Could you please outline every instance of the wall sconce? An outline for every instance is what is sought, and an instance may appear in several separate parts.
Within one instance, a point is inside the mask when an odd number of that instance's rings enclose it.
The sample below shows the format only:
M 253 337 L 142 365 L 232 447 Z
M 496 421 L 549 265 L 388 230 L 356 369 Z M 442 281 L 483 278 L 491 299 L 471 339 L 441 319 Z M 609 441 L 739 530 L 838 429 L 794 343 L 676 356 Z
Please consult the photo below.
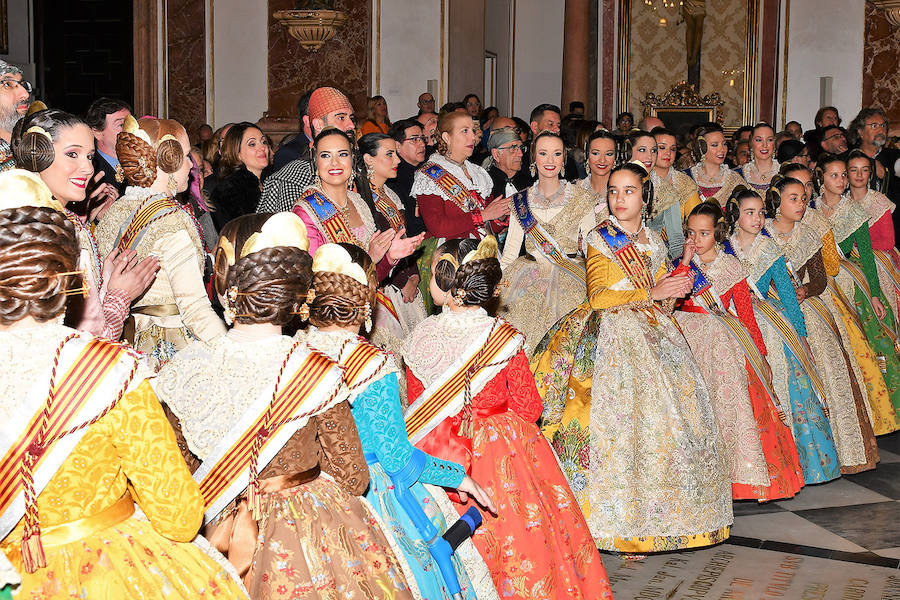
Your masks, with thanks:
M 345 12 L 332 9 L 333 3 L 299 2 L 298 9 L 277 11 L 273 15 L 288 31 L 292 37 L 298 40 L 303 48 L 312 52 L 317 52 L 325 42 L 333 38 L 337 30 L 345 24 L 348 18 Z M 305 9 L 302 5 L 317 5 L 327 6 L 327 8 L 313 8 Z
M 879 9 L 883 11 L 886 18 L 894 27 L 900 27 L 900 0 L 872 0 L 872 3 Z

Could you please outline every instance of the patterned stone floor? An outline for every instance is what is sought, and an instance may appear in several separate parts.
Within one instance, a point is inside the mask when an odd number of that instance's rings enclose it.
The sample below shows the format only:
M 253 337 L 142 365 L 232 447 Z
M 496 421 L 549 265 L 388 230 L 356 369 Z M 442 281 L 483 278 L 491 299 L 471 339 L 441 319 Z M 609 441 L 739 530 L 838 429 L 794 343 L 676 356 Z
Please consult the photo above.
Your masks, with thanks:
M 874 471 L 844 477 L 824 485 L 806 486 L 796 498 L 787 501 L 765 504 L 738 502 L 734 503 L 735 521 L 730 540 L 713 548 L 652 556 L 636 561 L 613 555 L 603 556 L 617 600 L 795 599 L 800 600 L 900 600 L 900 436 L 899 432 L 879 438 L 881 461 Z

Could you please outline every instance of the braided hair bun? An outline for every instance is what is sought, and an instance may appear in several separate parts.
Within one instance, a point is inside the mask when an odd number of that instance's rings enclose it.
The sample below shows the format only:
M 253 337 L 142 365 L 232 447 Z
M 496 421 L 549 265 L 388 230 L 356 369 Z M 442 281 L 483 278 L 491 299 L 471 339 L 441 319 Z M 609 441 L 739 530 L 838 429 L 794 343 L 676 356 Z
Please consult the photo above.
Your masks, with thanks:
M 135 122 L 126 120 L 126 129 L 117 135 L 116 150 L 124 175 L 130 184 L 140 187 L 150 187 L 157 178 L 157 168 L 168 174 L 177 172 L 183 164 L 185 155 L 178 137 L 187 135 L 183 126 L 176 121 L 168 119 L 145 118 Z
M 61 130 L 79 125 L 86 125 L 79 117 L 58 109 L 45 109 L 34 112 L 19 120 L 13 128 L 10 144 L 17 167 L 36 173 L 40 173 L 50 167 L 55 158 L 55 151 L 53 143 L 58 137 Z
M 354 245 L 342 243 L 338 244 L 350 255 L 352 262 L 360 266 L 367 275 L 369 285 L 364 285 L 349 275 L 324 270 L 315 272 L 313 276 L 313 287 L 315 291 L 315 297 L 310 306 L 309 322 L 318 327 L 334 326 L 359 328 L 372 315 L 377 289 L 374 266 L 368 254 L 360 248 Z
M 439 260 L 433 270 L 436 285 L 443 291 L 449 292 L 460 306 L 481 306 L 493 297 L 502 278 L 502 271 L 498 260 L 495 256 L 471 260 L 456 267 L 451 260 Z M 452 239 L 439 246 L 435 251 L 435 256 L 449 255 L 459 265 L 469 253 L 475 251 L 479 245 L 479 241 L 471 239 Z
M 80 277 L 73 274 L 57 275 L 74 271 L 78 263 L 79 249 L 73 224 L 62 214 L 50 208 L 25 206 L 0 210 L 0 323 L 8 326 L 29 316 L 40 322 L 49 321 L 63 313 L 66 305 L 66 292 L 80 286 Z

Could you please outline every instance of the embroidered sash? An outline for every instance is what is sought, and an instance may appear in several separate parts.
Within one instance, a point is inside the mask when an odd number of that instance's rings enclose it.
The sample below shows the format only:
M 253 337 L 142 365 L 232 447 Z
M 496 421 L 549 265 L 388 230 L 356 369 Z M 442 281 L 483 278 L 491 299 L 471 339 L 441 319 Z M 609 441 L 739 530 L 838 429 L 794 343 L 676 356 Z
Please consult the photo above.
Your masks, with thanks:
M 484 200 L 480 198 L 480 195 L 471 193 L 458 179 L 439 165 L 432 163 L 428 163 L 422 167 L 422 172 L 433 181 L 440 189 L 446 193 L 447 199 L 451 201 L 461 210 L 466 213 L 471 212 L 473 208 L 482 209 L 485 207 Z
M 691 273 L 694 277 L 694 285 L 691 295 L 693 300 L 705 309 L 709 315 L 714 316 L 728 328 L 741 347 L 748 363 L 753 369 L 774 403 L 778 404 L 777 395 L 767 373 L 766 360 L 760 352 L 749 332 L 740 320 L 728 311 L 721 298 L 716 292 L 711 282 L 692 260 L 689 264 Z M 676 261 L 676 268 L 681 261 Z
M 863 271 L 858 264 L 848 259 L 840 261 L 841 270 L 845 271 L 852 279 L 856 285 L 863 293 L 874 314 L 873 297 L 871 289 Z M 896 347 L 898 344 L 898 337 L 896 331 L 896 323 L 887 323 L 882 321 L 878 321 L 880 327 L 892 341 Z M 855 245 L 851 252 L 851 256 L 859 261 L 859 253 Z M 849 306 L 853 307 L 855 305 L 851 304 Z
M 294 345 L 283 371 L 287 382 L 275 393 L 275 380 L 265 387 L 255 401 L 217 445 L 195 473 L 194 478 L 199 484 L 206 508 L 205 522 L 211 521 L 247 487 L 253 444 L 258 436 L 261 441 L 257 462 L 260 467 L 269 463 L 296 431 L 306 425 L 309 417 L 325 411 L 342 399 L 335 392 L 342 382 L 340 369 L 335 363 L 320 353 Z M 263 424 L 268 410 L 270 418 L 268 428 Z
M 312 216 L 318 220 L 328 237 L 331 243 L 347 243 L 360 245 L 350 226 L 345 221 L 340 211 L 332 201 L 320 191 L 314 188 L 310 188 L 304 192 L 298 202 L 302 202 L 312 210 Z
M 516 193 L 512 197 L 512 203 L 515 214 L 526 235 L 530 237 L 542 255 L 561 268 L 563 272 L 572 277 L 582 285 L 586 285 L 586 270 L 583 264 L 573 260 L 564 252 L 550 235 L 538 222 L 532 213 L 528 201 L 528 189 Z
M 32 469 L 35 493 L 39 495 L 69 456 L 88 429 L 84 426 L 109 411 L 130 383 L 137 365 L 137 359 L 122 360 L 128 352 L 122 345 L 86 336 L 74 337 L 60 348 L 54 395 L 44 433 L 45 450 L 36 460 Z M 47 373 L 40 377 L 21 404 L 24 407 L 39 407 L 35 412 L 24 410 L 4 415 L 0 433 L 0 538 L 5 538 L 22 518 L 26 509 L 21 474 L 23 461 L 28 447 L 37 442 L 52 374 L 49 368 Z
M 873 249 L 873 253 L 876 260 L 876 266 L 885 273 L 895 288 L 900 292 L 900 272 L 894 264 L 887 252 Z
M 118 250 L 136 249 L 150 224 L 179 210 L 175 201 L 166 197 L 161 197 L 154 199 L 150 199 L 141 204 L 132 216 L 127 225 L 123 226 L 119 233 L 115 246 Z
M 600 236 L 606 243 L 622 269 L 636 289 L 651 289 L 655 284 L 655 275 L 651 271 L 648 260 L 644 257 L 626 233 L 616 227 L 609 221 L 604 221 L 596 229 Z
M 444 420 L 458 414 L 465 406 L 466 376 L 470 376 L 470 393 L 473 398 L 501 371 L 524 345 L 524 335 L 502 320 L 493 330 L 489 328 L 479 335 L 450 366 L 446 371 L 426 388 L 420 397 L 406 409 L 405 420 L 409 439 L 414 445 L 422 440 Z
M 405 215 L 395 207 L 393 203 L 381 195 L 373 192 L 374 200 L 374 204 L 376 208 L 387 220 L 391 228 L 397 231 L 405 227 Z

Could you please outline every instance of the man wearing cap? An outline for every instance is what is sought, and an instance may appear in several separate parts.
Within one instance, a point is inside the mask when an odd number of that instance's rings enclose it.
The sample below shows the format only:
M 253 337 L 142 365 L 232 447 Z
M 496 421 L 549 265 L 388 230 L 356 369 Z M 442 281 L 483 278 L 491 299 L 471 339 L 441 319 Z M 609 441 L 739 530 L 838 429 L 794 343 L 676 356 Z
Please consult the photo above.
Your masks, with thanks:
M 524 148 L 518 133 L 513 127 L 502 127 L 491 131 L 487 146 L 491 155 L 485 165 L 493 183 L 491 197 L 507 197 L 529 186 L 531 178 L 521 168 L 523 160 Z
M 314 183 L 315 172 L 311 158 L 301 158 L 290 162 L 266 178 L 257 213 L 271 213 L 289 211 L 307 188 Z M 311 148 L 316 136 L 327 127 L 335 127 L 345 132 L 355 131 L 354 110 L 346 96 L 337 89 L 330 87 L 322 87 L 314 90 L 310 96 L 307 114 L 313 139 L 309 143 Z
M 4 61 L 0 60 L 0 172 L 12 169 L 15 165 L 10 145 L 12 131 L 15 125 L 27 112 L 32 89 L 31 84 L 23 79 L 23 71 L 19 68 Z

